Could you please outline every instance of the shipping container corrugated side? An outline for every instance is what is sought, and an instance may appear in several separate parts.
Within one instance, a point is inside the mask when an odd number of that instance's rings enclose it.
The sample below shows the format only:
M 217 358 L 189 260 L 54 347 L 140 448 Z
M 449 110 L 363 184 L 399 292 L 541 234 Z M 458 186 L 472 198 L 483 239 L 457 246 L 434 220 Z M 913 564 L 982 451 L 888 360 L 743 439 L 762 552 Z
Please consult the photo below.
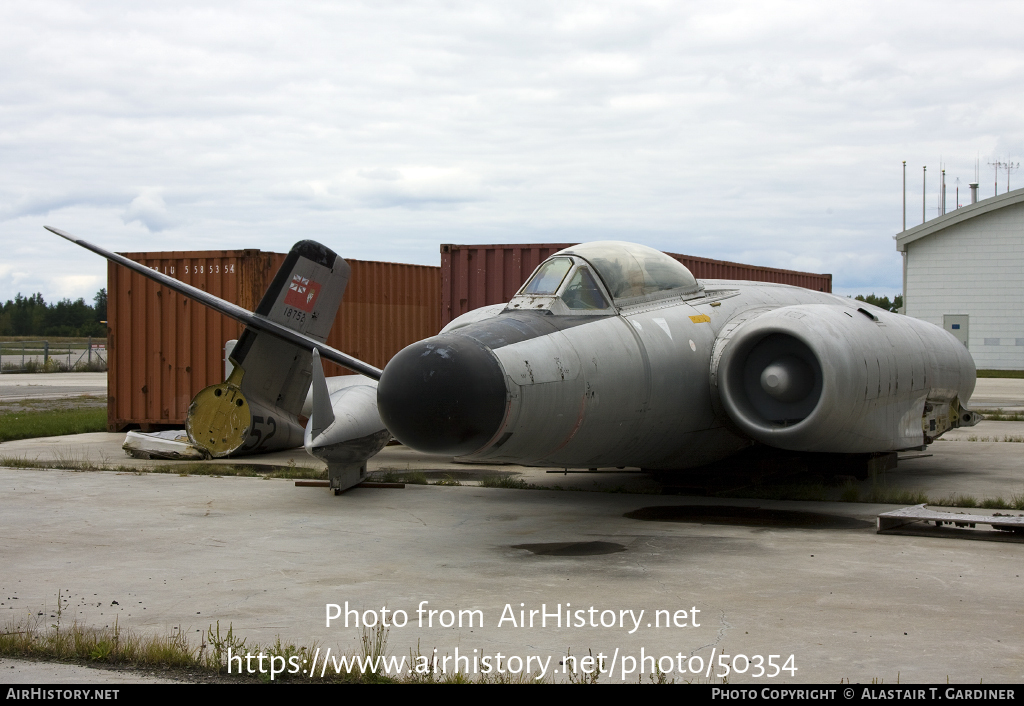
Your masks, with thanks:
M 108 430 L 117 432 L 135 424 L 145 429 L 184 425 L 190 399 L 202 388 L 224 380 L 223 343 L 240 335 L 243 326 L 112 262 L 108 266 Z M 353 271 L 327 344 L 380 368 L 396 353 L 408 344 L 436 334 L 440 328 L 440 271 L 437 267 L 354 260 L 347 260 Z M 249 250 L 142 253 L 124 253 L 126 257 L 250 310 L 254 310 L 286 255 Z M 348 373 L 334 363 L 324 362 L 327 376 Z
M 441 245 L 441 326 L 445 325 L 458 316 L 479 307 L 506 302 L 511 298 L 538 265 L 553 253 L 576 244 L 554 244 L 463 245 L 449 244 Z M 792 285 L 825 292 L 832 292 L 832 275 L 794 271 L 671 253 L 666 253 L 685 265 L 697 279 L 728 279 L 769 282 Z

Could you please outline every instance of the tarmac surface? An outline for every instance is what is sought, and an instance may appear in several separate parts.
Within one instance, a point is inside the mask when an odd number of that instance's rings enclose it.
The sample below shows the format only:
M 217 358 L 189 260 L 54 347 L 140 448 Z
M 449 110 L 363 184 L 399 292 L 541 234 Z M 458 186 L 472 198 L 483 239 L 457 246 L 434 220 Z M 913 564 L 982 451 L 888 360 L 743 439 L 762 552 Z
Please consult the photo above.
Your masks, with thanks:
M 981 378 L 976 381 L 975 390 L 967 406 L 972 409 L 1003 409 L 1007 411 L 1024 411 L 1024 379 L 1004 378 Z
M 107 373 L 48 373 L 0 374 L 0 401 L 58 399 L 85 395 L 103 397 L 107 396 Z
M 388 632 L 389 655 L 434 654 L 472 674 L 475 658 L 503 656 L 502 668 L 545 665 L 548 680 L 564 681 L 563 656 L 606 655 L 602 682 L 633 682 L 653 669 L 652 656 L 676 681 L 718 682 L 726 664 L 745 672 L 728 674 L 729 683 L 769 686 L 797 682 L 1017 682 L 1024 679 L 1024 638 L 1021 634 L 1024 544 L 876 534 L 875 516 L 900 505 L 752 500 L 655 495 L 653 481 L 639 473 L 550 473 L 546 470 L 457 464 L 390 445 L 374 460 L 370 470 L 424 470 L 430 478 L 459 478 L 463 486 L 408 485 L 403 489 L 355 489 L 337 497 L 325 489 L 296 487 L 292 481 L 134 472 L 132 465 L 173 463 L 128 459 L 118 449 L 124 435 L 92 435 L 0 443 L 0 457 L 102 460 L 126 467 L 122 471 L 89 472 L 0 467 L 0 613 L 6 630 L 33 620 L 52 625 L 59 593 L 64 604 L 61 620 L 99 627 L 114 624 L 144 635 L 169 636 L 180 630 L 196 640 L 218 621 L 247 639 L 247 647 L 281 641 L 321 647 L 318 674 L 325 652 L 356 654 L 361 634 L 352 612 L 345 628 L 344 605 L 364 619 L 405 610 L 407 623 Z M 926 492 L 932 497 L 961 493 L 986 498 L 1024 494 L 1023 422 L 988 422 L 954 431 L 876 481 Z M 0 682 L 103 682 L 127 675 L 68 666 L 0 659 Z M 604 492 L 483 488 L 470 481 L 494 473 L 515 474 L 533 484 Z M 1024 406 L 1024 393 L 995 384 L 988 397 Z M 272 466 L 313 462 L 294 452 L 261 459 Z M 758 655 L 767 674 L 773 665 L 796 667 L 756 678 Z M 327 625 L 328 605 L 339 605 L 343 616 Z

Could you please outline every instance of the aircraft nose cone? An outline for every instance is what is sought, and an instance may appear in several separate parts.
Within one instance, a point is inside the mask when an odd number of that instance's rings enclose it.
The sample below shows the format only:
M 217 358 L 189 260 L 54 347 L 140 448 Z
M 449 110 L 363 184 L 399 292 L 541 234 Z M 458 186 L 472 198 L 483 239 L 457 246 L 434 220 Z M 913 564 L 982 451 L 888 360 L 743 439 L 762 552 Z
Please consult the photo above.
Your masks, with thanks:
M 473 339 L 460 335 L 445 335 L 418 342 L 402 350 L 386 365 L 378 385 L 378 406 L 382 420 L 392 434 L 405 445 L 420 451 L 461 455 L 477 451 L 497 432 L 504 418 L 507 396 L 504 371 L 489 349 Z

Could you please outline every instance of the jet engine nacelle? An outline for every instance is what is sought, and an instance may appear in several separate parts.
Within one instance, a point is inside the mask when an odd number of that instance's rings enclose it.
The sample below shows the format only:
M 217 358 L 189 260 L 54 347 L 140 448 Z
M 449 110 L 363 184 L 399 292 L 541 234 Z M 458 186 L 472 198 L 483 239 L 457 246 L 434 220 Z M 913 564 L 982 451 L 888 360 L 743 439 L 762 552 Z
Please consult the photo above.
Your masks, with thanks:
M 970 399 L 975 383 L 975 366 L 966 348 L 947 332 L 929 323 L 866 306 L 859 309 L 824 305 L 795 305 L 739 317 L 734 325 L 723 328 L 712 354 L 712 386 L 726 415 L 741 432 L 766 445 L 790 450 L 859 453 L 920 447 L 949 428 L 976 421 L 975 414 L 961 408 L 960 401 Z

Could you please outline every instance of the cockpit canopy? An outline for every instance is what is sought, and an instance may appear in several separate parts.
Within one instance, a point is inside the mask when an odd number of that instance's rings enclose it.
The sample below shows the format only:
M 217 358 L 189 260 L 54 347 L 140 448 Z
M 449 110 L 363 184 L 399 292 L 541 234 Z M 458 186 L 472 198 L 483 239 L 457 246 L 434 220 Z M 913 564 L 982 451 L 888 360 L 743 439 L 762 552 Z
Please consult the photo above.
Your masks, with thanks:
M 614 241 L 599 241 L 577 245 L 558 252 L 551 259 L 570 254 L 587 261 L 596 271 L 617 304 L 632 303 L 621 300 L 656 299 L 665 296 L 681 296 L 698 292 L 699 285 L 690 271 L 681 263 L 662 252 L 643 245 Z
M 610 300 L 604 292 L 592 272 L 589 264 L 581 259 L 568 256 L 552 256 L 542 263 L 509 304 L 509 309 L 545 309 L 555 313 L 614 313 L 610 306 Z
M 699 293 L 702 289 L 686 267 L 668 255 L 649 247 L 625 242 L 601 241 L 573 246 L 554 254 L 542 263 L 507 306 L 509 310 L 546 310 L 551 314 L 606 315 L 615 313 L 615 306 L 626 306 L 674 297 L 685 297 Z

